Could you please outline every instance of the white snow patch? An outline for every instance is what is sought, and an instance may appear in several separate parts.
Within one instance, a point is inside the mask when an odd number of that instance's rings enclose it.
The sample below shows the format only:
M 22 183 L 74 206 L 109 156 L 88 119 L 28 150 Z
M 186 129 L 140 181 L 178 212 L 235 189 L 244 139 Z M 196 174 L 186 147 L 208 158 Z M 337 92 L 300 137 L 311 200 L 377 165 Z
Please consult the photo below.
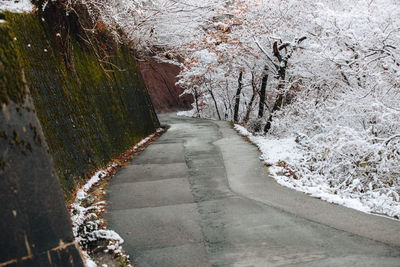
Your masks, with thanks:
M 195 117 L 196 114 L 196 110 L 194 109 L 186 111 L 181 111 L 177 112 L 177 116 L 190 117 Z
M 82 254 L 85 262 L 85 266 L 88 267 L 97 267 L 97 265 L 90 257 L 87 253 L 86 251 L 82 251 Z
M 248 137 L 250 141 L 258 146 L 262 153 L 261 159 L 268 163 L 272 165 L 273 164 L 280 161 L 291 161 L 300 158 L 302 155 L 300 150 L 296 146 L 295 138 L 273 139 L 267 139 L 263 136 L 254 136 L 249 132 L 242 126 L 236 124 L 235 129 L 242 135 Z
M 79 202 L 80 201 L 85 198 L 86 198 L 87 194 L 88 191 L 97 183 L 102 179 L 100 178 L 106 177 L 108 174 L 107 170 L 111 168 L 110 167 L 105 170 L 101 170 L 95 173 L 81 189 L 77 191 L 76 198 Z M 112 167 L 114 167 L 113 165 Z
M 139 148 L 149 141 L 149 140 L 155 136 L 155 133 L 154 133 L 143 139 L 139 142 L 133 147 L 133 150 L 135 150 Z M 160 133 L 161 132 L 165 130 L 162 128 L 158 128 L 156 131 L 156 133 Z
M 0 11 L 6 11 L 18 13 L 29 12 L 33 11 L 34 6 L 33 5 L 30 1 L 31 0 L 1 0 L 0 3 Z
M 96 230 L 90 233 L 90 241 L 94 241 L 100 239 L 104 239 L 117 241 L 120 244 L 124 243 L 124 240 L 120 237 L 121 236 L 114 231 L 112 230 L 99 229 L 101 230 Z
M 216 54 L 206 49 L 202 49 L 204 50 L 197 51 L 192 55 L 197 58 L 198 58 L 199 62 L 203 63 L 201 64 L 209 65 L 217 62 L 218 58 Z
M 282 171 L 282 167 L 274 166 L 270 166 L 270 172 L 278 183 L 283 186 L 308 194 L 313 197 L 321 199 L 330 203 L 333 203 L 364 212 L 371 213 L 371 209 L 367 206 L 362 203 L 359 199 L 350 198 L 342 196 L 329 193 L 326 191 L 329 191 L 329 188 L 324 188 L 324 186 L 316 187 L 307 186 L 303 186 L 299 183 L 293 182 L 291 177 L 281 175 Z
M 319 198 L 328 202 L 337 204 L 371 214 L 382 216 L 390 216 L 390 218 L 400 215 L 400 204 L 388 196 L 377 192 L 370 191 L 365 193 L 361 193 L 354 190 L 351 190 L 345 187 L 340 189 L 331 187 L 328 183 L 325 177 L 301 175 L 296 172 L 299 177 L 294 177 L 288 170 L 294 171 L 302 168 L 306 168 L 302 161 L 305 157 L 305 153 L 301 146 L 296 142 L 296 138 L 292 137 L 277 139 L 271 136 L 255 136 L 242 126 L 236 124 L 234 127 L 241 135 L 245 136 L 260 149 L 262 154 L 261 158 L 266 164 L 270 165 L 270 172 L 274 178 L 280 185 L 299 191 L 303 192 L 313 197 Z M 359 179 L 355 178 L 352 181 L 352 186 L 357 187 L 360 183 Z

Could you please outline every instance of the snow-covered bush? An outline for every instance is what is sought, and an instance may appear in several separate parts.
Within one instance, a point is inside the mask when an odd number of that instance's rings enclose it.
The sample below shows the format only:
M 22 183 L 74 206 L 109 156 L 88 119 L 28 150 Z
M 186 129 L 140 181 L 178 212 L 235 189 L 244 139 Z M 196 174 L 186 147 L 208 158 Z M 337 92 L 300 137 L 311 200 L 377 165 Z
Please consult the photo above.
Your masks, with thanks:
M 398 217 L 400 213 L 399 207 L 400 181 L 400 46 L 400 6 L 395 0 L 315 1 L 288 0 L 284 1 L 233 1 L 220 7 L 218 19 L 210 19 L 205 31 L 186 50 L 186 61 L 182 68 L 180 84 L 187 88 L 186 92 L 193 94 L 196 100 L 194 107 L 199 116 L 234 120 L 233 109 L 239 97 L 239 122 L 244 121 L 250 131 L 257 131 L 260 124 L 268 130 L 267 138 L 296 138 L 302 156 L 285 163 L 296 175 L 290 175 L 287 181 L 300 187 L 321 187 L 317 189 L 341 197 L 359 200 L 372 211 Z M 261 86 L 267 74 L 265 113 L 256 113 L 261 100 Z M 216 55 L 214 62 L 204 62 L 208 54 Z M 245 115 L 249 110 L 250 118 Z
M 246 127 L 250 132 L 254 133 L 258 133 L 262 132 L 262 130 L 264 126 L 264 120 L 260 118 L 254 118 L 256 119 L 251 119 L 248 123 L 247 121 Z
M 328 99 L 317 105 L 309 101 L 311 96 L 307 94 L 299 94 L 295 102 L 275 115 L 270 135 L 278 137 L 291 136 L 296 136 L 303 156 L 288 163 L 300 179 L 291 183 L 303 186 L 315 187 L 322 186 L 326 192 L 348 198 L 360 199 L 362 203 L 369 207 L 371 211 L 396 217 L 400 217 L 400 137 L 399 133 L 400 121 L 400 112 L 393 107 L 388 107 L 372 96 L 368 96 L 361 98 L 356 95 L 343 93 L 335 96 L 336 100 Z M 314 96 L 313 100 L 319 99 Z
M 396 46 L 400 41 L 400 25 L 398 4 L 389 0 L 372 1 L 357 1 L 353 3 L 344 2 L 339 5 L 323 5 L 317 12 L 321 14 L 316 20 L 319 27 L 318 34 L 308 40 L 310 48 L 298 57 L 303 63 L 298 62 L 294 65 L 292 74 L 302 79 L 302 90 L 296 94 L 294 102 L 273 115 L 272 126 L 270 136 L 297 136 L 304 157 L 289 163 L 298 175 L 299 181 L 290 181 L 299 186 L 322 187 L 324 191 L 345 197 L 358 199 L 372 211 L 396 217 L 400 217 L 400 83 L 400 54 Z

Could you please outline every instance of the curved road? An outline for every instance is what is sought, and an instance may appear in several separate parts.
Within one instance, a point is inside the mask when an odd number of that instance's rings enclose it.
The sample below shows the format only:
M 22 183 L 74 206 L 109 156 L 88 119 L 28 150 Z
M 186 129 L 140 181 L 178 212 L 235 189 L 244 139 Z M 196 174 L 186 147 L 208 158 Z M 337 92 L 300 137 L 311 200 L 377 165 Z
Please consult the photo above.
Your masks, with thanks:
M 106 216 L 110 228 L 118 232 L 125 241 L 123 247 L 127 251 L 136 267 L 155 266 L 353 266 L 400 266 L 400 222 L 366 214 L 311 198 L 303 194 L 280 186 L 269 176 L 267 170 L 258 159 L 259 151 L 239 137 L 227 122 L 223 122 L 177 117 L 171 114 L 164 114 L 159 116 L 161 122 L 172 126 L 161 138 L 152 144 L 111 180 L 107 195 L 108 209 Z

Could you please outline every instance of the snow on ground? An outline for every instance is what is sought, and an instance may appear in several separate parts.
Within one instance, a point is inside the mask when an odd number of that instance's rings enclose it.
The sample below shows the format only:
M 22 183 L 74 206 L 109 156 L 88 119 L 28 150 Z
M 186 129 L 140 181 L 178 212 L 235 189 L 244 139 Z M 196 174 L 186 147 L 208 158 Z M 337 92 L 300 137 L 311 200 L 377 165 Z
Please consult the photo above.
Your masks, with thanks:
M 400 215 L 400 203 L 387 195 L 372 191 L 361 193 L 355 190 L 343 189 L 339 190 L 329 185 L 329 177 L 320 176 L 315 174 L 311 177 L 297 173 L 299 166 L 304 167 L 302 160 L 305 154 L 304 148 L 296 142 L 295 137 L 284 138 L 278 139 L 271 136 L 257 136 L 250 133 L 243 127 L 239 125 L 233 126 L 241 135 L 245 136 L 260 149 L 262 154 L 261 158 L 269 167 L 270 172 L 278 183 L 289 188 L 306 193 L 311 196 L 333 203 L 341 205 L 364 212 L 379 215 L 385 215 L 397 219 Z M 357 186 L 359 180 L 353 177 L 352 186 Z
M 204 119 L 214 120 L 215 121 L 219 119 L 210 114 L 202 113 L 201 115 L 197 113 L 196 109 L 194 107 L 193 109 L 185 111 L 181 111 L 177 112 L 177 116 L 185 117 L 198 118 L 200 117 Z
M 82 251 L 83 259 L 84 257 L 85 266 L 90 267 L 97 267 L 97 265 L 90 257 L 86 251 Z
M 77 191 L 75 201 L 69 207 L 71 216 L 73 233 L 77 242 L 84 248 L 89 244 L 98 240 L 106 240 L 109 242 L 104 252 L 119 256 L 123 255 L 128 258 L 130 257 L 124 254 L 121 245 L 124 241 L 117 232 L 105 228 L 103 219 L 98 218 L 98 214 L 104 211 L 105 201 L 100 201 L 92 204 L 92 199 L 89 191 L 97 184 L 105 178 L 111 175 L 115 169 L 120 166 L 120 162 L 114 161 L 106 168 L 98 171 Z M 131 148 L 130 151 L 134 152 L 151 140 L 156 134 L 165 130 L 159 127 L 156 132 L 143 139 Z M 87 251 L 83 250 L 83 256 L 87 266 L 98 266 L 90 257 Z
M 0 0 L 0 11 L 7 11 L 20 13 L 25 12 L 30 12 L 32 11 L 34 7 L 30 1 L 31 0 Z
M 181 111 L 177 112 L 177 116 L 195 117 L 196 111 L 195 109 L 190 109 L 192 110 L 185 111 Z
M 262 154 L 261 159 L 265 161 L 267 165 L 272 165 L 277 162 L 281 161 L 285 161 L 289 162 L 302 156 L 300 151 L 296 149 L 296 145 L 295 138 L 275 139 L 267 139 L 262 136 L 254 136 L 250 133 L 243 127 L 239 125 L 235 125 L 235 128 L 241 135 L 246 136 L 255 144 L 258 146 L 261 151 L 269 152 Z
M 90 189 L 104 178 L 110 175 L 115 167 L 117 167 L 117 163 L 112 163 L 108 168 L 99 171 L 94 174 L 82 188 L 77 191 L 75 202 L 70 206 L 72 225 L 73 223 L 73 233 L 77 242 L 83 247 L 85 247 L 89 244 L 98 240 L 108 240 L 107 252 L 110 252 L 114 255 L 121 255 L 122 251 L 121 245 L 124 241 L 115 231 L 106 229 L 107 228 L 99 226 L 105 223 L 100 217 L 99 219 L 97 214 L 103 212 L 106 203 L 103 201 L 87 204 L 91 202 Z M 97 266 L 84 249 L 83 254 L 87 266 Z

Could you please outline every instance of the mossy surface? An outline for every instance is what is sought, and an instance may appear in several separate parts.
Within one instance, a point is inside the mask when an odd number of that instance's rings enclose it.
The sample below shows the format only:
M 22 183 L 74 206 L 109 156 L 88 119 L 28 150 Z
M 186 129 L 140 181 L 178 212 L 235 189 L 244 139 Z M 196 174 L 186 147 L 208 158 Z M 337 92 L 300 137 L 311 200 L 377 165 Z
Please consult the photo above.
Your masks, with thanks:
M 0 91 L 0 104 L 8 104 L 10 100 L 19 105 L 23 104 L 24 97 L 26 93 L 24 87 L 23 83 L 22 70 L 18 53 L 18 50 L 15 43 L 13 35 L 9 28 L 7 23 L 0 23 Z
M 10 99 L 16 103 L 22 102 L 24 91 L 21 79 L 26 79 L 40 121 L 62 186 L 67 200 L 71 197 L 76 185 L 96 169 L 102 167 L 113 158 L 155 130 L 159 124 L 136 62 L 128 48 L 117 45 L 106 59 L 99 58 L 97 51 L 73 36 L 66 37 L 51 30 L 47 22 L 33 14 L 19 14 L 5 13 L 6 23 L 0 26 L 0 62 L 1 102 L 7 103 Z M 1 67 L 6 60 L 14 62 L 11 64 L 7 63 L 7 69 Z

